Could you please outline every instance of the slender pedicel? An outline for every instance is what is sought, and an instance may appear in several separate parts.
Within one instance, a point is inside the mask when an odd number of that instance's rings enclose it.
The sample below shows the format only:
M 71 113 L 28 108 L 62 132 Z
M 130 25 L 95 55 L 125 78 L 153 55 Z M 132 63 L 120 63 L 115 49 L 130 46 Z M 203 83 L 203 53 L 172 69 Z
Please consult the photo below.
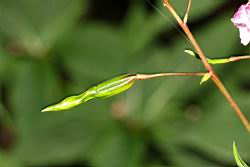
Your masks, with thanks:
M 207 58 L 207 61 L 211 64 L 223 64 L 237 61 L 249 59 L 250 61 L 250 55 L 243 55 L 241 56 L 234 56 L 226 58 L 221 58 L 215 59 Z M 194 57 L 198 59 L 200 59 L 199 55 L 193 51 L 189 49 L 186 49 L 183 51 Z

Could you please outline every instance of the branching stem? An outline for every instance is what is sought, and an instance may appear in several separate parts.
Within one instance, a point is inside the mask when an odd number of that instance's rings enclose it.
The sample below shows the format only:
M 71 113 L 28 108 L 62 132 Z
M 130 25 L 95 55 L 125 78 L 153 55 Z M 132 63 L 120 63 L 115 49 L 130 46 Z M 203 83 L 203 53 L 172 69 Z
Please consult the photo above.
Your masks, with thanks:
M 208 62 L 206 57 L 198 43 L 187 25 L 185 20 L 182 20 L 169 1 L 170 0 L 163 0 L 163 3 L 165 7 L 166 7 L 176 20 L 182 29 L 185 33 L 188 38 L 195 49 L 201 60 L 204 66 L 209 73 L 211 73 L 211 77 L 214 82 L 220 91 L 225 97 L 235 111 L 238 116 L 250 134 L 250 125 L 247 119 L 244 115 L 236 102 L 232 97 L 212 67 Z M 189 0 L 189 4 L 191 4 L 190 2 Z

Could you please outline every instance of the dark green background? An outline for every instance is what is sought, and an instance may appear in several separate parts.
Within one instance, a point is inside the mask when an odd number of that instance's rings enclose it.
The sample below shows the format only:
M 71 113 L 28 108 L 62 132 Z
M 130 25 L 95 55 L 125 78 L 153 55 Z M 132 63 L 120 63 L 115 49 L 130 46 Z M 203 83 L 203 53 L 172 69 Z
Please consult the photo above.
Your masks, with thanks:
M 239 151 L 246 161 L 250 163 L 250 136 L 225 99 L 210 80 L 200 86 L 200 77 L 170 77 L 137 82 L 134 87 L 122 94 L 106 99 L 95 99 L 69 111 L 49 113 L 40 113 L 41 109 L 48 105 L 55 103 L 67 96 L 80 93 L 90 87 L 104 80 L 126 73 L 144 73 L 186 71 L 204 71 L 202 64 L 197 60 L 186 54 L 182 50 L 192 47 L 181 33 L 172 25 L 176 23 L 162 5 L 161 1 L 150 1 L 164 14 L 162 15 L 146 1 L 130 0 L 0 0 L 0 124 L 0 167 L 45 167 L 60 166 L 107 167 L 235 167 L 232 151 L 232 144 L 234 139 L 239 147 Z M 249 54 L 249 47 L 241 45 L 237 30 L 230 21 L 231 17 L 241 3 L 248 1 L 224 0 L 194 0 L 190 15 L 189 24 L 191 28 L 205 52 L 210 58 L 216 58 L 244 54 Z M 250 119 L 250 80 L 249 69 L 250 61 L 242 61 L 229 64 L 213 66 L 248 118 Z M 179 0 L 171 0 L 182 16 L 188 1 Z

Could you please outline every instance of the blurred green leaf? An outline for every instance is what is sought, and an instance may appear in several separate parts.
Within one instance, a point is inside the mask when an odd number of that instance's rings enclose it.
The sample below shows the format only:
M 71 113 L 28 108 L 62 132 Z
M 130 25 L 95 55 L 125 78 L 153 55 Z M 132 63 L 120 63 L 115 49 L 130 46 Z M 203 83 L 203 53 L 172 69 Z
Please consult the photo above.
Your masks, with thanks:
M 25 47 L 28 52 L 31 56 L 44 56 L 51 48 L 60 37 L 64 33 L 72 27 L 75 23 L 79 17 L 82 11 L 82 1 L 78 0 L 71 1 L 69 0 L 50 0 L 40 1 L 26 0 L 22 1 L 8 0 L 2 0 L 0 7 L 0 19 L 1 23 L 0 27 L 2 31 L 6 33 L 9 37 L 11 41 L 9 42 L 14 42 L 19 43 Z M 86 4 L 86 1 L 83 2 Z
M 126 133 L 116 132 L 115 134 L 111 134 L 105 135 L 104 134 L 102 138 L 99 138 L 103 141 L 101 142 L 96 143 L 100 145 L 93 150 L 93 155 L 92 160 L 93 166 L 102 167 L 113 167 L 122 166 L 131 167 L 140 166 L 140 162 L 142 158 L 144 149 L 144 145 L 143 141 L 135 136 L 131 135 L 127 135 Z
M 4 153 L 5 152 L 0 152 L 0 162 L 1 166 L 8 167 L 24 167 L 19 163 L 21 162 L 17 161 L 14 157 L 10 157 L 12 156 Z
M 14 127 L 14 121 L 9 111 L 6 111 L 6 110 L 2 104 L 1 100 L 0 102 L 0 123 L 1 123 L 0 125 L 6 128 L 8 128 L 13 129 Z M 1 96 L 1 91 L 0 94 Z
M 131 1 L 134 2 L 130 6 L 129 11 L 122 27 L 122 33 L 124 34 L 124 38 L 128 41 L 127 43 L 132 53 L 133 53 L 141 49 L 145 49 L 145 47 L 149 45 L 162 31 L 167 31 L 171 29 L 180 29 L 176 26 L 176 22 L 174 19 L 162 4 L 162 1 L 157 1 L 155 6 L 152 6 L 149 2 L 139 1 Z M 199 0 L 193 0 L 192 8 L 189 19 L 192 20 L 196 19 L 207 14 L 220 5 L 223 4 L 223 1 L 203 1 L 203 3 L 199 3 Z M 184 14 L 186 10 L 186 5 L 188 4 L 183 1 L 174 1 L 173 4 L 179 12 Z M 145 2 L 147 7 L 152 7 L 153 13 L 148 13 L 143 5 Z M 178 30 L 180 34 L 182 34 L 181 30 Z
M 146 2 L 142 1 L 134 1 L 130 6 L 129 11 L 123 25 L 122 26 L 121 32 L 125 41 L 128 46 L 130 55 L 128 56 L 131 56 L 139 50 L 145 48 L 156 36 L 159 33 L 165 29 L 167 29 L 169 24 L 167 20 L 155 10 L 153 14 L 149 15 L 146 10 L 144 6 L 141 4 L 146 3 L 147 7 L 151 5 L 150 4 Z
M 129 48 L 126 47 L 125 42 L 121 38 L 117 30 L 110 26 L 101 24 L 91 24 L 87 25 L 81 25 L 76 29 L 66 36 L 58 48 L 58 52 L 62 55 L 57 59 L 61 59 L 64 66 L 68 74 L 71 75 L 73 80 L 80 83 L 85 83 L 90 80 L 97 79 L 92 85 L 101 80 L 112 77 L 112 76 L 127 73 L 126 67 L 130 62 L 127 58 Z M 90 85 L 84 85 L 87 86 L 92 86 Z
M 202 29 L 201 29 L 197 35 L 195 34 L 196 37 L 207 57 L 212 58 L 210 59 L 221 57 L 228 57 L 232 51 L 235 45 L 234 44 L 238 34 L 234 33 L 234 30 L 230 19 L 231 17 L 231 13 L 225 13 L 225 14 L 214 19 L 214 21 Z M 227 18 L 226 20 L 224 19 Z
M 174 166 L 181 167 L 191 166 L 196 167 L 219 167 L 223 166 L 221 164 L 217 164 L 215 161 L 211 160 L 211 157 L 208 158 L 210 158 L 209 160 L 201 156 L 197 156 L 197 154 L 202 155 L 202 153 L 193 151 L 191 150 L 180 148 L 181 147 L 177 145 L 173 145 L 168 147 L 170 154 L 171 157 L 173 162 L 172 163 L 176 165 Z

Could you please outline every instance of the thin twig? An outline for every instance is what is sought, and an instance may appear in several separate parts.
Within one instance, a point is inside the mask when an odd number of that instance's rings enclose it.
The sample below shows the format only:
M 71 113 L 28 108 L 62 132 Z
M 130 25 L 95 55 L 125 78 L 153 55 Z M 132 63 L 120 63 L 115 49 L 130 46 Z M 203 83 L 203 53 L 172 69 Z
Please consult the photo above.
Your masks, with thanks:
M 175 73 L 165 73 L 149 74 L 136 74 L 135 76 L 135 80 L 143 80 L 150 79 L 158 77 L 169 76 L 203 76 L 207 73 L 205 72 L 177 72 Z
M 192 2 L 192 0 L 189 0 L 188 3 L 187 9 L 183 20 L 184 24 L 187 24 L 189 13 L 191 8 Z
M 195 49 L 201 60 L 204 66 L 209 73 L 211 73 L 211 77 L 214 82 L 218 88 L 225 97 L 235 111 L 238 116 L 250 134 L 250 125 L 247 119 L 242 112 L 238 105 L 232 97 L 226 88 L 217 75 L 212 67 L 208 62 L 206 57 L 198 43 L 193 35 L 189 29 L 189 28 L 182 20 L 168 0 L 163 0 L 163 3 L 164 5 L 170 12 L 174 17 L 187 36 Z
M 250 55 L 243 55 L 245 56 L 240 56 L 230 57 L 229 60 L 231 62 L 243 60 L 250 59 Z

